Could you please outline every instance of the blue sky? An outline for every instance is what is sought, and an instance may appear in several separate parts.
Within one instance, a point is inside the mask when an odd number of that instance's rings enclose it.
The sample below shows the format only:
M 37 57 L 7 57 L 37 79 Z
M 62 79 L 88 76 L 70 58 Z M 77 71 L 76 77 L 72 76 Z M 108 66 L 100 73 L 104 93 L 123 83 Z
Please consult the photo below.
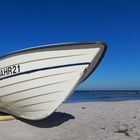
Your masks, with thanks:
M 79 88 L 80 89 L 94 89 L 92 90 L 101 89 L 140 89 L 140 0 L 11 0 L 0 0 L 0 56 L 13 51 L 38 45 L 54 43 L 69 42 L 100 41 L 106 42 L 108 45 L 108 49 L 106 54 L 103 60 L 99 66 L 96 70 Z

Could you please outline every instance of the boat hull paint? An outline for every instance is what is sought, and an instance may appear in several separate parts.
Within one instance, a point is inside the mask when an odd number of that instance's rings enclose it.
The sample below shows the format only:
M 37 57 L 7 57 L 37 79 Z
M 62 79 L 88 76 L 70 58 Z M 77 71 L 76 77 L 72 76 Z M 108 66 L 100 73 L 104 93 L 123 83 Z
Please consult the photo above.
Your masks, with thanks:
M 106 48 L 103 43 L 85 43 L 77 44 L 71 43 L 73 44 L 68 44 L 48 46 L 43 46 L 35 48 L 19 51 L 5 56 L 0 58 L 0 68 L 1 72 L 0 81 L 0 108 L 2 111 L 7 112 L 19 117 L 33 120 L 37 120 L 42 119 L 48 116 L 54 112 L 60 104 L 64 102 L 74 91 L 80 83 L 84 81 L 92 72 L 97 66 L 102 57 L 105 52 Z

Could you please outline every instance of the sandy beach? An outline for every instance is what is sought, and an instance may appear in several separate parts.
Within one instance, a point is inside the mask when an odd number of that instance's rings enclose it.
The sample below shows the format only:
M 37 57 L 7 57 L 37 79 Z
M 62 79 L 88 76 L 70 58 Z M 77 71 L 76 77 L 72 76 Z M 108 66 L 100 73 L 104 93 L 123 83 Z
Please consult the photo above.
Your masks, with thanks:
M 40 121 L 15 120 L 9 121 L 0 122 L 0 140 L 28 140 L 35 140 L 33 139 L 40 140 L 121 140 L 119 139 L 126 140 L 140 140 L 140 101 L 135 101 L 112 102 L 104 102 L 76 103 L 72 103 L 62 104 L 55 113 L 48 118 Z

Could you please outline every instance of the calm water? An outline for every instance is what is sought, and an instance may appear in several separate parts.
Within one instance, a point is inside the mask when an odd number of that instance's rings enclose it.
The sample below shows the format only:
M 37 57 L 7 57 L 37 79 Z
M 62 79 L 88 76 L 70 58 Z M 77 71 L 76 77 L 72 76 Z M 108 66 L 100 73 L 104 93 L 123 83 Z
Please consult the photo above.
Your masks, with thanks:
M 140 100 L 140 91 L 77 91 L 65 102 L 68 103 L 74 102 L 72 103 L 81 102 L 94 102 L 109 101 L 119 101 L 134 100 Z

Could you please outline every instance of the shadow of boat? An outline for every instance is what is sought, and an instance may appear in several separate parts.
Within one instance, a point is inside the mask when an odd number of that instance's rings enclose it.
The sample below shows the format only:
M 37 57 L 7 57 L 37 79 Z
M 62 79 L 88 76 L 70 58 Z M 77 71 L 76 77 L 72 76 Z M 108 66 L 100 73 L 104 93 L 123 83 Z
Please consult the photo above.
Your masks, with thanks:
M 53 114 L 46 118 L 41 120 L 34 120 L 36 121 L 32 120 L 28 120 L 20 118 L 16 118 L 19 120 L 32 126 L 38 127 L 41 128 L 50 128 L 58 126 L 70 120 L 70 119 L 74 119 L 76 118 L 72 115 L 67 113 L 58 112 L 54 112 Z

